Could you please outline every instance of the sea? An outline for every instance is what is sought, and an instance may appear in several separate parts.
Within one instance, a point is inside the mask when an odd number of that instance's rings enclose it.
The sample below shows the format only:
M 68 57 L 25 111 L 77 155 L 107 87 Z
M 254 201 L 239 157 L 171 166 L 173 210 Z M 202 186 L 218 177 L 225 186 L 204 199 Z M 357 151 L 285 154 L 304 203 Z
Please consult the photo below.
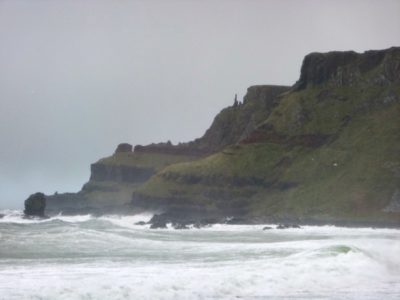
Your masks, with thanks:
M 5 217 L 0 218 L 0 299 L 8 300 L 19 299 L 139 299 L 335 299 L 396 299 L 400 299 L 400 229 L 359 228 L 345 228 L 330 226 L 305 226 L 301 228 L 275 229 L 275 224 L 253 225 L 214 225 L 198 229 L 177 230 L 170 227 L 166 229 L 150 229 L 148 225 L 134 225 L 140 221 L 148 221 L 153 215 L 149 213 L 130 216 L 113 215 L 96 217 L 90 215 L 70 216 L 59 215 L 45 220 L 23 218 L 22 212 L 17 210 L 0 211 Z M 268 225 L 274 229 L 263 230 Z

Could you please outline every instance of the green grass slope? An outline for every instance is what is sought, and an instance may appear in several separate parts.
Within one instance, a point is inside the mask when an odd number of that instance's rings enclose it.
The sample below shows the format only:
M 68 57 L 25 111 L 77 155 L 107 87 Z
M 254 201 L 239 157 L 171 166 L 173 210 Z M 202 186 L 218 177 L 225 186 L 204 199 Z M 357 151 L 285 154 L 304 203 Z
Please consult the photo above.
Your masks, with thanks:
M 101 164 L 109 166 L 123 166 L 141 168 L 148 168 L 152 169 L 156 172 L 161 170 L 165 167 L 169 165 L 185 161 L 188 161 L 199 158 L 197 156 L 189 155 L 165 154 L 165 153 L 127 152 L 122 152 L 118 153 L 115 153 L 111 156 L 104 158 L 100 159 L 96 164 Z

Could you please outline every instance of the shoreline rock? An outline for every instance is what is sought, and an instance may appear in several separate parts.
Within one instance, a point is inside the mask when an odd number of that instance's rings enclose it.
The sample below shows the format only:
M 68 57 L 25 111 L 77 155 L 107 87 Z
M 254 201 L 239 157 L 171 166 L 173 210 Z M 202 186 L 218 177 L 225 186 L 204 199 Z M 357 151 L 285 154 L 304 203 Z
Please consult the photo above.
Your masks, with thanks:
M 282 229 L 297 228 L 302 228 L 299 225 L 295 224 L 277 224 L 279 225 L 275 228 L 278 229 Z
M 46 217 L 44 213 L 46 205 L 46 198 L 44 194 L 40 192 L 31 195 L 26 199 L 24 203 L 25 207 L 24 214 L 27 217 L 39 217 L 44 218 Z
M 167 228 L 167 224 L 171 223 L 173 228 L 178 229 L 186 229 L 185 227 L 201 228 L 216 224 L 239 225 L 266 225 L 262 230 L 279 229 L 299 229 L 305 226 L 333 226 L 351 228 L 383 228 L 400 229 L 400 224 L 396 222 L 385 221 L 379 222 L 355 220 L 354 221 L 340 220 L 305 219 L 301 219 L 289 216 L 280 218 L 270 217 L 234 216 L 227 216 L 221 213 L 212 213 L 200 212 L 196 210 L 175 209 L 159 214 L 154 215 L 152 219 L 147 224 L 154 226 L 149 228 Z M 267 225 L 265 224 L 272 224 L 275 226 Z

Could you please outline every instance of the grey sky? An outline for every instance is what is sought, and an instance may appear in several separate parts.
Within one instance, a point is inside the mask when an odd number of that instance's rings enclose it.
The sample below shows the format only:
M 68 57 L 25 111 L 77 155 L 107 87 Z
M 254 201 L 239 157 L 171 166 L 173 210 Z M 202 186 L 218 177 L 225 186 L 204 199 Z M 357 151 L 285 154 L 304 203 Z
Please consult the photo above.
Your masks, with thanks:
M 242 98 L 248 86 L 256 84 L 293 84 L 298 77 L 303 56 L 312 51 L 381 49 L 400 44 L 400 1 L 300 1 L 253 1 L 249 0 L 237 1 L 144 1 L 0 0 L 0 207 L 22 207 L 23 200 L 32 192 L 77 191 L 88 178 L 90 163 L 111 153 L 119 142 L 142 144 L 170 140 L 175 143 L 201 136 L 219 110 L 232 103 L 235 92 Z

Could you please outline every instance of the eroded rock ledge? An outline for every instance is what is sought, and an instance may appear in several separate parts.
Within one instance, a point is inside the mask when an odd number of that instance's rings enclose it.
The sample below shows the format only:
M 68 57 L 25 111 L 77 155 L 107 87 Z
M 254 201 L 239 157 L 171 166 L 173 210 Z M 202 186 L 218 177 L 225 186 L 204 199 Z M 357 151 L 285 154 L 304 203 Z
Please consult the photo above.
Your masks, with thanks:
M 325 83 L 330 83 L 336 86 L 351 85 L 358 81 L 362 80 L 363 75 L 380 65 L 382 66 L 382 72 L 377 73 L 374 78 L 367 83 L 372 84 L 388 84 L 400 81 L 400 60 L 398 55 L 400 47 L 393 47 L 385 50 L 373 50 L 362 53 L 357 53 L 353 51 L 336 51 L 325 53 L 311 53 L 305 56 L 302 65 L 300 78 L 294 86 L 294 90 L 299 90 Z

